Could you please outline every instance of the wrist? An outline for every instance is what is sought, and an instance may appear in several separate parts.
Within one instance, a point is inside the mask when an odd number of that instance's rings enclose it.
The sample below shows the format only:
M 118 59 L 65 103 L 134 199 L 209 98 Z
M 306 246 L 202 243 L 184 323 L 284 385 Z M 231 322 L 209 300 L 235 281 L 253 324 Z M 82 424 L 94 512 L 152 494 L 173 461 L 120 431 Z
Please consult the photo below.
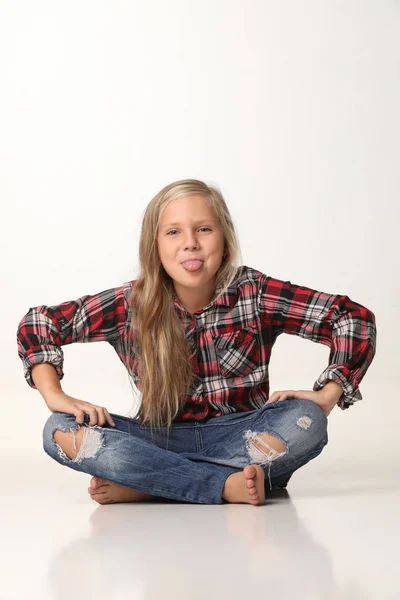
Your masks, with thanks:
M 323 391 L 326 398 L 334 404 L 336 404 L 343 393 L 343 389 L 336 381 L 330 381 L 324 385 L 324 387 L 319 391 Z
M 57 387 L 50 387 L 41 392 L 42 396 L 46 403 L 52 399 L 61 395 L 65 395 L 65 393 L 61 388 Z

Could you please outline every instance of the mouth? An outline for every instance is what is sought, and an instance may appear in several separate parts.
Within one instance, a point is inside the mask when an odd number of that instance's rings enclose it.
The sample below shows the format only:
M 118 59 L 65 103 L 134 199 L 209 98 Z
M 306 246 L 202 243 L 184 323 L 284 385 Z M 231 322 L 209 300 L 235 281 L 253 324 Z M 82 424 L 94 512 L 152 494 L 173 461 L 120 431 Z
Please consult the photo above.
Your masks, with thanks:
M 199 259 L 190 259 L 181 263 L 184 269 L 190 272 L 194 272 L 198 271 L 202 268 L 204 261 L 203 261 Z

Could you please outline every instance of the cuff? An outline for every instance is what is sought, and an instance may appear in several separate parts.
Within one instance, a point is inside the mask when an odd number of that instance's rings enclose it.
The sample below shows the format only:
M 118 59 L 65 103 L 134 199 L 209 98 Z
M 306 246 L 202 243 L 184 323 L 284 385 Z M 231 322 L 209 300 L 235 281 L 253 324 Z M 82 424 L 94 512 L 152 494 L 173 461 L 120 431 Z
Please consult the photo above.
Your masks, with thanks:
M 332 367 L 332 366 L 325 369 L 318 379 L 314 382 L 313 389 L 314 391 L 318 391 L 324 387 L 329 381 L 334 381 L 342 386 L 343 392 L 336 404 L 343 410 L 347 409 L 357 401 L 363 398 L 357 384 L 352 382 L 350 378 L 350 372 L 345 366 Z
M 31 369 L 34 365 L 42 363 L 51 363 L 55 368 L 60 381 L 64 377 L 63 366 L 63 355 L 61 349 L 53 346 L 41 346 L 40 351 L 32 351 L 24 357 L 23 361 L 24 377 L 31 388 L 37 389 L 33 381 L 31 374 Z

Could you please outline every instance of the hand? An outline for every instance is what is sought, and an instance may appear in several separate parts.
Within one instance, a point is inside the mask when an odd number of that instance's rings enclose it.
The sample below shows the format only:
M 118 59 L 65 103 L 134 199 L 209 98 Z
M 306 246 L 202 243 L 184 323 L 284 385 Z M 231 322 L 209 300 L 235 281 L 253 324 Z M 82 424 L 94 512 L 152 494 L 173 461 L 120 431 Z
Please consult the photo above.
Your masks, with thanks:
M 330 394 L 328 394 L 322 389 L 318 391 L 306 390 L 293 390 L 275 391 L 269 398 L 265 404 L 287 399 L 306 399 L 315 402 L 322 409 L 326 416 L 328 416 L 336 404 L 338 399 Z
M 84 413 L 88 414 L 90 418 L 89 426 L 98 425 L 103 426 L 106 422 L 115 427 L 115 424 L 111 416 L 106 408 L 95 405 L 89 402 L 80 400 L 65 394 L 65 392 L 56 390 L 58 391 L 53 392 L 46 395 L 45 401 L 49 409 L 53 412 L 62 412 L 74 415 L 78 424 L 82 424 L 84 420 Z

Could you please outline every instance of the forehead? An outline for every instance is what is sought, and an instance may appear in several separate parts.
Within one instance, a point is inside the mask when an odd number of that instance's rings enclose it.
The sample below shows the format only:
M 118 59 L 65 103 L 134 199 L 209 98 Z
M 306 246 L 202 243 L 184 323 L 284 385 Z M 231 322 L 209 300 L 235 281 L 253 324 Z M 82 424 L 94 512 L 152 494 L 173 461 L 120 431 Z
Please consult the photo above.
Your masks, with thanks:
M 216 220 L 216 214 L 214 209 L 209 203 L 208 198 L 202 195 L 194 194 L 189 196 L 185 196 L 171 201 L 162 208 L 160 215 L 160 226 L 175 225 L 189 223 L 196 223 L 205 220 Z

